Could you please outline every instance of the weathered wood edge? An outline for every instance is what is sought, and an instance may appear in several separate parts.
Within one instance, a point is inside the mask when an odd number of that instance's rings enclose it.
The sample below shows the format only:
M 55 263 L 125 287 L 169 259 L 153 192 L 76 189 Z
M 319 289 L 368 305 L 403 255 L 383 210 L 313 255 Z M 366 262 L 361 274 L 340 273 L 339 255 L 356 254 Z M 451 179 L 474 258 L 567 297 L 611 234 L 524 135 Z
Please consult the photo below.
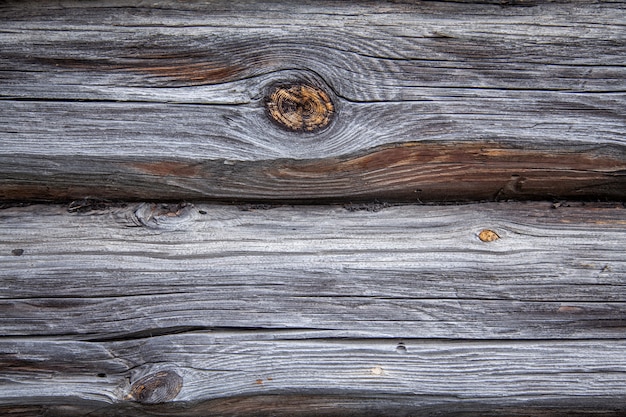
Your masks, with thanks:
M 241 397 L 214 400 L 197 403 L 162 404 L 150 406 L 134 404 L 110 404 L 72 399 L 54 404 L 38 405 L 0 405 L 0 413 L 14 417 L 27 417 L 44 415 L 51 417 L 119 416 L 138 417 L 168 416 L 209 417 L 289 417 L 293 416 L 312 417 L 375 417 L 380 416 L 409 417 L 475 417 L 479 416 L 494 417 L 526 417 L 530 415 L 540 417 L 622 417 L 626 411 L 626 406 L 620 397 L 573 398 L 535 401 L 523 401 L 516 405 L 503 405 L 496 400 L 484 403 L 473 401 L 455 401 L 426 405 L 414 396 L 377 396 L 297 395 L 282 394 Z

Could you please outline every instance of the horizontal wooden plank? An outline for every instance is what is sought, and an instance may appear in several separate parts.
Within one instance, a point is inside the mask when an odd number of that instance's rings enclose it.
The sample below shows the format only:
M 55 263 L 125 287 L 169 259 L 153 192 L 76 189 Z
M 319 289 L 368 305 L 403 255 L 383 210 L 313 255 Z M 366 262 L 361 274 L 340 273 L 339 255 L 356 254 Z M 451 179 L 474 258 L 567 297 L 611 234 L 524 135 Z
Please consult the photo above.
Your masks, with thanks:
M 10 155 L 0 156 L 0 200 L 54 200 L 59 201 L 91 197 L 117 199 L 175 200 L 179 198 L 190 200 L 261 201 L 279 202 L 370 201 L 378 198 L 390 201 L 426 202 L 518 199 L 607 199 L 622 200 L 626 198 L 626 146 L 565 146 L 542 149 L 528 149 L 489 142 L 440 144 L 418 142 L 389 147 L 376 148 L 365 154 L 314 160 L 299 160 L 283 159 L 253 162 L 242 162 L 225 159 L 204 162 L 172 159 L 155 161 L 144 158 L 131 158 L 112 161 L 107 158 Z
M 401 414 L 472 415 L 517 415 L 522 411 L 536 415 L 564 415 L 568 411 L 582 415 L 592 411 L 604 415 L 619 415 L 625 411 L 623 379 L 626 373 L 625 341 L 531 342 L 453 342 L 418 340 L 335 340 L 295 340 L 270 332 L 217 332 L 155 337 L 131 341 L 106 343 L 7 339 L 0 340 L 0 372 L 3 382 L 0 398 L 0 407 L 8 409 L 46 405 L 53 415 L 76 415 L 90 411 L 99 415 L 256 415 L 356 415 L 386 415 L 395 410 Z M 182 377 L 182 386 L 174 399 L 156 408 L 128 398 L 136 382 L 166 370 Z
M 254 100 L 258 89 L 239 90 L 234 82 L 295 68 L 328 81 L 329 87 L 346 100 L 359 102 L 421 100 L 424 88 L 471 90 L 532 90 L 624 93 L 624 44 L 623 23 L 626 13 L 623 2 L 572 2 L 567 5 L 552 3 L 523 8 L 424 1 L 418 4 L 349 2 L 303 2 L 297 5 L 277 1 L 240 3 L 222 1 L 175 3 L 163 1 L 144 6 L 126 1 L 108 1 L 92 6 L 78 1 L 54 2 L 5 2 L 1 10 L 3 21 L 2 50 L 4 77 L 9 81 L 4 96 L 44 99 L 122 99 L 138 101 L 164 100 L 212 103 L 229 103 Z M 206 86 L 174 92 L 171 87 Z
M 467 5 L 462 2 L 386 3 L 334 2 L 291 5 L 279 2 L 154 2 L 150 7 L 122 1 L 89 2 L 24 2 L 0 4 L 0 159 L 0 200 L 69 200 L 87 197 L 148 200 L 186 199 L 295 201 L 393 199 L 405 202 L 516 199 L 624 199 L 626 192 L 626 97 L 625 32 L 626 8 L 622 2 L 513 2 Z M 322 90 L 333 108 L 326 127 L 314 132 L 291 131 L 271 121 L 266 105 L 275 85 L 308 85 Z M 281 109 L 300 112 L 311 102 L 291 95 Z
M 487 204 L 463 206 L 419 206 L 351 205 L 344 207 L 279 207 L 272 209 L 210 205 L 131 204 L 124 207 L 81 200 L 68 206 L 36 206 L 6 208 L 0 212 L 1 333 L 8 336 L 60 336 L 83 340 L 104 340 L 192 329 L 248 328 L 303 329 L 340 334 L 347 337 L 407 337 L 479 339 L 483 338 L 532 339 L 622 338 L 626 319 L 626 290 L 622 278 L 626 270 L 624 255 L 626 237 L 623 205 L 582 205 L 554 208 L 549 204 Z M 490 242 L 478 238 L 485 228 L 500 237 Z

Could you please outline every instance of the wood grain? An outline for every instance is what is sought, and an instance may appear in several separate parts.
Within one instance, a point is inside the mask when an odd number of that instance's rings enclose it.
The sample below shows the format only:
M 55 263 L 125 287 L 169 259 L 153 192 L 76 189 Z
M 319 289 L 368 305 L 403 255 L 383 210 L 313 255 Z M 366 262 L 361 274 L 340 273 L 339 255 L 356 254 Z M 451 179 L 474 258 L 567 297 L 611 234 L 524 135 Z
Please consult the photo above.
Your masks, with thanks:
M 65 200 L 80 199 L 86 196 L 106 199 L 149 200 L 204 200 L 298 202 L 369 201 L 452 202 L 477 200 L 528 199 L 626 199 L 626 147 L 619 146 L 567 147 L 532 149 L 513 147 L 491 142 L 446 144 L 418 142 L 372 149 L 370 153 L 312 160 L 279 159 L 270 161 L 244 162 L 228 160 L 205 161 L 172 159 L 155 161 L 144 158 L 115 160 L 91 157 L 67 157 L 51 159 L 47 156 L 0 156 L 0 200 Z
M 78 415 L 92 412 L 101 415 L 292 415 L 295 409 L 307 415 L 389 415 L 389 409 L 408 416 L 417 413 L 444 415 L 517 415 L 528 409 L 539 415 L 581 415 L 595 408 L 602 416 L 624 413 L 626 290 L 623 280 L 626 270 L 626 210 L 622 204 L 575 203 L 497 203 L 449 206 L 350 204 L 343 206 L 298 206 L 175 204 L 123 204 L 84 200 L 67 206 L 35 205 L 0 209 L 0 380 L 0 407 L 12 412 L 37 413 L 44 407 L 53 415 Z M 137 402 L 134 393 L 144 381 L 157 381 L 152 389 L 168 402 L 157 407 Z M 487 228 L 500 238 L 485 242 L 478 237 Z M 167 375 L 181 376 L 171 386 L 164 382 Z
M 32 206 L 1 210 L 2 295 L 0 301 L 3 319 L 2 334 L 16 336 L 62 335 L 87 340 L 190 328 L 239 327 L 346 331 L 342 334 L 415 337 L 413 325 L 419 326 L 422 337 L 485 338 L 614 338 L 622 335 L 626 311 L 622 276 L 626 271 L 623 256 L 625 223 L 623 206 L 582 205 L 553 209 L 549 203 L 520 205 L 492 204 L 435 207 L 415 206 L 278 207 L 273 209 L 189 204 L 138 204 L 121 207 L 59 206 Z M 487 227 L 501 238 L 491 242 L 481 242 L 478 234 Z
M 389 415 L 392 411 L 405 415 L 477 415 L 516 415 L 565 416 L 568 410 L 575 415 L 621 415 L 625 410 L 623 378 L 626 367 L 623 341 L 545 342 L 458 342 L 406 340 L 407 353 L 397 353 L 395 340 L 325 340 L 293 341 L 267 333 L 265 341 L 259 332 L 234 334 L 213 333 L 155 337 L 127 342 L 79 344 L 67 341 L 59 342 L 9 340 L 10 344 L 0 344 L 5 353 L 2 365 L 3 389 L 0 393 L 0 402 L 5 409 L 44 406 L 53 415 L 78 415 L 82 414 L 143 416 L 160 415 L 214 416 L 303 415 Z M 176 400 L 166 404 L 148 406 L 123 399 L 133 381 L 146 374 L 173 367 L 183 376 L 184 384 Z M 51 374 L 36 363 L 67 362 L 67 350 L 77 355 L 89 349 L 101 351 L 101 356 L 90 360 L 91 369 L 74 370 L 69 363 L 62 374 Z M 122 361 L 130 368 L 112 373 Z M 23 396 L 36 388 L 38 396 Z
M 502 0 L 344 2 L 111 0 L 97 1 L 0 1 L 0 414 L 15 416 L 376 416 L 620 416 L 626 414 L 626 214 L 626 194 L 626 2 Z M 422 205 L 485 200 L 495 202 L 465 205 Z M 287 203 L 338 203 L 342 205 L 287 205 Z M 507 202 L 503 200 L 547 200 L 551 202 Z M 29 205 L 35 201 L 65 204 Z
M 0 7 L 0 167 L 0 198 L 6 200 L 69 200 L 87 197 L 149 200 L 180 199 L 306 201 L 387 198 L 410 202 L 514 199 L 623 199 L 625 192 L 626 136 L 626 35 L 624 2 L 479 2 L 313 3 L 153 2 L 148 5 L 108 0 L 97 4 L 80 2 L 4 2 Z M 306 84 L 322 90 L 333 103 L 334 115 L 327 127 L 317 132 L 289 131 L 271 122 L 264 104 L 274 85 Z M 412 168 L 403 170 L 394 165 L 403 146 L 433 156 L 423 172 L 420 160 L 403 159 Z M 354 184 L 334 174 L 350 163 Z M 499 148 L 500 156 L 475 155 L 474 148 Z M 295 177 L 275 179 L 276 173 L 295 170 Z M 463 154 L 452 166 L 437 160 Z M 594 169 L 576 157 L 579 152 L 592 159 Z M 357 164 L 363 157 L 377 168 Z M 185 174 L 200 171 L 196 180 Z M 434 179 L 442 171 L 441 183 Z

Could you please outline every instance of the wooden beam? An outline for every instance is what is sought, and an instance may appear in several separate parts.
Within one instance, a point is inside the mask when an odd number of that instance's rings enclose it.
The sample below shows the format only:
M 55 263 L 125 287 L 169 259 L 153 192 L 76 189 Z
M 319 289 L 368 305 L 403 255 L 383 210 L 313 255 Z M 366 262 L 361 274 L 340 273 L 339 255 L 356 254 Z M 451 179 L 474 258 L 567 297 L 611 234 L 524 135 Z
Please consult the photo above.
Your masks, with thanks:
M 408 202 L 519 199 L 624 199 L 626 195 L 626 65 L 626 37 L 623 30 L 626 10 L 621 2 L 511 2 L 469 5 L 463 2 L 383 3 L 335 2 L 292 5 L 279 2 L 153 2 L 149 8 L 130 2 L 6 2 L 0 5 L 0 143 L 0 200 L 68 201 L 89 196 L 121 200 L 334 201 L 385 199 Z
M 86 412 L 137 415 L 262 415 L 266 414 L 357 415 L 397 413 L 515 415 L 525 412 L 554 416 L 594 411 L 606 416 L 624 413 L 626 291 L 624 286 L 626 233 L 623 204 L 496 203 L 455 206 L 356 204 L 341 206 L 304 206 L 153 204 L 112 204 L 85 200 L 66 206 L 35 205 L 0 209 L 0 352 L 0 408 L 6 412 L 45 410 L 57 415 L 79 415 Z

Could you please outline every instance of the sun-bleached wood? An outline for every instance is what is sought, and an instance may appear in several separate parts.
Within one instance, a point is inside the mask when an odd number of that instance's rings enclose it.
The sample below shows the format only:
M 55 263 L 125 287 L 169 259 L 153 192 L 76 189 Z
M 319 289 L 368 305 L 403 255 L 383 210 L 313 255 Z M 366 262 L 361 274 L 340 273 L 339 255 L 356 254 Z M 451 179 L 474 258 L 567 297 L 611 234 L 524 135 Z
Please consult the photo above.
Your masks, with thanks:
M 133 382 L 162 371 L 174 372 L 182 378 L 181 392 L 159 410 L 167 415 L 241 415 L 313 413 L 325 408 L 330 415 L 367 415 L 367 410 L 410 412 L 462 412 L 515 414 L 532 408 L 539 415 L 565 415 L 577 407 L 579 413 L 594 407 L 607 416 L 624 411 L 626 294 L 625 285 L 626 210 L 622 204 L 500 203 L 453 206 L 350 204 L 343 206 L 298 206 L 175 204 L 112 204 L 86 199 L 67 206 L 35 205 L 0 209 L 0 293 L 1 408 L 35 410 L 48 404 L 55 415 L 87 413 L 149 415 L 150 407 L 128 400 Z M 483 230 L 491 230 L 497 238 L 480 240 Z
M 62 206 L 34 206 L 2 210 L 2 299 L 3 320 L 2 335 L 21 336 L 61 335 L 83 339 L 104 339 L 184 327 L 217 328 L 232 327 L 330 329 L 352 336 L 415 337 L 413 325 L 419 325 L 421 337 L 438 338 L 621 338 L 623 328 L 614 326 L 626 318 L 622 280 L 626 265 L 623 253 L 625 234 L 624 208 L 584 206 L 554 209 L 546 203 L 535 205 L 406 206 L 390 207 L 378 212 L 352 211 L 342 207 L 309 207 L 242 210 L 238 207 L 140 204 L 80 214 L 79 209 L 67 214 Z M 477 237 L 483 229 L 493 230 L 500 238 L 492 242 L 483 242 Z M 359 320 L 367 323 L 363 328 L 354 328 Z
M 625 411 L 623 379 L 626 366 L 625 341 L 527 342 L 486 341 L 481 342 L 404 340 L 405 351 L 397 351 L 397 340 L 289 340 L 290 335 L 245 332 L 215 332 L 162 336 L 123 342 L 93 343 L 62 341 L 24 341 L 19 339 L 0 342 L 5 364 L 11 371 L 3 371 L 3 388 L 0 392 L 0 410 L 12 410 L 10 403 L 37 410 L 37 406 L 53 415 L 124 415 L 135 416 L 164 415 L 205 416 L 312 415 L 366 415 L 388 415 L 391 411 L 403 415 L 516 415 L 523 412 L 535 415 L 585 415 L 584 411 L 617 416 Z M 124 400 L 133 381 L 162 369 L 175 370 L 183 377 L 183 387 L 174 402 L 147 406 Z

